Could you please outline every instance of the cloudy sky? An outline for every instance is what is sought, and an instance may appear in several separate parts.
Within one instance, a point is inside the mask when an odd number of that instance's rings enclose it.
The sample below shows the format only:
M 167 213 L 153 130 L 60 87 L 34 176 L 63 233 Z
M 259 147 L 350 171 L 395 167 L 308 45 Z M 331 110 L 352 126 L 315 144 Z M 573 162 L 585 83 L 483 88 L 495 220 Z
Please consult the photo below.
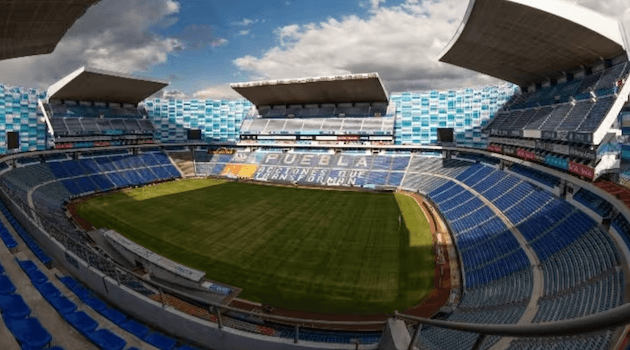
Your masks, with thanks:
M 163 93 L 168 96 L 211 98 L 234 98 L 239 96 L 229 88 L 229 83 L 263 79 L 275 79 L 353 73 L 379 72 L 389 92 L 449 88 L 494 83 L 494 79 L 441 63 L 436 60 L 459 26 L 468 4 L 467 0 L 279 0 L 256 1 L 246 0 L 212 1 L 206 0 L 101 0 L 74 24 L 52 54 L 0 61 L 0 83 L 44 89 L 55 81 L 83 65 L 168 80 L 172 83 Z M 618 17 L 630 28 L 630 0 L 566 0 Z

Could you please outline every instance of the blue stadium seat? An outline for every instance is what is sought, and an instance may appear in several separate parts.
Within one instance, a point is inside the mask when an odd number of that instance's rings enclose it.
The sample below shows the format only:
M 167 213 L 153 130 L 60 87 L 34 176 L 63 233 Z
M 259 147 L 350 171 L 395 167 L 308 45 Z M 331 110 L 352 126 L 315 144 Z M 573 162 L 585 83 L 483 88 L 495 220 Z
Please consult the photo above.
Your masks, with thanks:
M 7 228 L 0 224 L 0 238 L 4 243 L 7 248 L 11 250 L 12 249 L 18 246 L 18 243 L 7 229 Z
M 144 182 L 142 178 L 140 176 L 137 171 L 133 170 L 130 170 L 119 173 L 124 177 L 126 177 L 131 185 L 142 185 Z
M 97 157 L 99 158 L 95 158 L 95 160 L 103 171 L 114 171 L 118 170 L 110 157 Z
M 132 168 L 137 169 L 145 167 L 145 164 L 144 164 L 139 156 L 131 156 L 126 158 L 127 161 Z
M 147 166 L 151 166 L 160 165 L 159 161 L 158 160 L 154 158 L 153 154 L 149 153 L 145 153 L 140 156 L 142 160 Z
M 157 153 L 153 153 L 154 158 L 156 159 L 159 164 L 166 165 L 170 165 L 171 163 L 171 162 L 168 157 L 163 153 L 159 153 L 155 152 Z M 224 161 L 227 162 L 231 159 L 231 156 L 228 157 L 230 158 Z
M 148 343 L 162 350 L 173 350 L 177 342 L 175 339 L 169 337 L 162 334 L 158 332 L 154 332 L 145 337 L 144 340 Z
M 131 181 L 124 177 L 119 173 L 110 173 L 106 175 L 111 181 L 113 184 L 119 187 L 125 187 L 131 185 Z
M 34 284 L 41 284 L 45 283 L 49 280 L 48 279 L 45 274 L 38 270 L 25 270 L 26 273 Z
M 60 295 L 58 296 L 45 296 L 46 300 L 61 314 L 65 314 L 74 312 L 77 308 L 77 305 L 64 296 Z
M 41 324 L 36 318 L 16 319 L 8 317 L 4 319 L 4 321 L 7 327 L 13 334 L 18 342 L 23 345 L 39 349 L 47 345 L 52 341 L 52 337 L 50 334 Z
M 63 165 L 62 162 L 51 162 L 53 163 L 48 163 L 48 166 L 57 179 L 61 179 L 70 176 Z
M 148 168 L 144 168 L 142 169 L 138 169 L 137 171 L 144 183 L 149 183 L 157 180 L 157 178 L 155 174 Z
M 3 317 L 18 318 L 24 318 L 31 314 L 31 310 L 29 306 L 28 306 L 20 295 L 0 295 L 0 311 L 3 315 Z
M 134 320 L 129 319 L 120 324 L 120 327 L 124 329 L 130 333 L 135 335 L 139 338 L 143 339 L 149 332 L 149 329 L 145 326 L 144 325 L 139 323 Z
M 91 296 L 82 296 L 84 297 L 79 296 L 84 303 L 89 306 L 96 311 L 101 312 L 107 309 L 107 305 L 102 301 L 98 298 Z
M 169 177 L 168 173 L 161 167 L 153 167 L 151 170 L 154 172 L 157 178 L 157 179 L 162 180 L 168 179 Z
M 86 337 L 89 339 L 102 350 L 122 350 L 127 344 L 125 340 L 110 331 L 106 329 L 102 329 L 86 334 Z
M 77 182 L 71 179 L 65 179 L 67 180 L 62 180 L 61 182 L 71 194 L 76 195 L 83 193 L 83 191 L 79 186 Z
M 70 276 L 59 276 L 58 279 L 67 287 L 72 290 L 75 287 L 79 285 L 77 281 L 72 277 Z
M 84 312 L 82 311 L 74 312 L 63 314 L 63 318 L 80 332 L 85 335 L 94 331 L 98 326 L 98 322 Z
M 16 261 L 18 264 L 27 274 L 30 273 L 40 272 L 38 267 L 37 266 L 33 261 L 29 260 L 25 260 L 21 261 L 16 258 Z
M 15 287 L 8 277 L 3 275 L 0 275 L 0 295 L 4 295 L 11 294 L 16 291 Z
M 107 307 L 99 312 L 101 313 L 101 314 L 111 321 L 117 325 L 121 324 L 126 320 L 126 316 L 117 310 L 109 307 Z
M 85 169 L 86 169 L 89 174 L 94 174 L 102 172 L 101 168 L 95 160 L 90 158 L 85 158 L 87 159 L 80 159 L 79 162 L 81 166 Z
M 174 350 L 201 350 L 199 349 L 198 348 L 187 345 L 183 345 L 178 347 Z
M 98 174 L 90 176 L 90 180 L 102 191 L 106 191 L 115 187 L 115 185 L 107 176 Z
M 171 165 L 167 165 L 163 167 L 167 172 L 171 178 L 176 178 L 181 176 L 181 175 L 177 169 L 173 166 Z

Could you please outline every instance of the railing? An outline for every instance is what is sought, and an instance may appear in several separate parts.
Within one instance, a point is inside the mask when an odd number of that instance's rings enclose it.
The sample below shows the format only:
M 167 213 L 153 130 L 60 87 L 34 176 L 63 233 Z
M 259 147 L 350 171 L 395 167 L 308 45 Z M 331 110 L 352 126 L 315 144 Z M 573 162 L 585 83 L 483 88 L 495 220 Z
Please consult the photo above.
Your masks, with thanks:
M 624 326 L 630 324 L 630 304 L 625 304 L 616 308 L 593 315 L 569 320 L 526 325 L 497 325 L 465 323 L 421 318 L 395 312 L 394 318 L 416 323 L 416 328 L 409 349 L 411 350 L 414 343 L 420 331 L 423 326 L 430 326 L 475 333 L 481 335 L 471 350 L 477 350 L 486 337 L 492 335 L 508 337 L 525 337 L 534 338 L 554 336 L 567 336 L 581 334 L 586 334 L 608 329 Z

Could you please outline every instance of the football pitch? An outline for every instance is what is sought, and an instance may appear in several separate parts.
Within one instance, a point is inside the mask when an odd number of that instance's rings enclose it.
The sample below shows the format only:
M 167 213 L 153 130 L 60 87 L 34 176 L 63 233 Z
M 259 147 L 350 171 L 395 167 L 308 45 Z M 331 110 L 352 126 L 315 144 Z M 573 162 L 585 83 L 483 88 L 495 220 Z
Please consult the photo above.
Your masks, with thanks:
M 295 310 L 332 313 L 379 313 L 404 310 L 417 304 L 433 287 L 434 257 L 428 221 L 414 199 L 401 194 L 306 189 L 227 182 L 210 178 L 178 181 L 124 191 L 88 200 L 78 208 L 78 214 L 98 228 L 105 227 L 115 230 L 139 244 L 179 263 L 207 272 L 207 278 L 244 289 L 238 297 L 252 301 Z M 401 213 L 404 221 L 399 223 Z

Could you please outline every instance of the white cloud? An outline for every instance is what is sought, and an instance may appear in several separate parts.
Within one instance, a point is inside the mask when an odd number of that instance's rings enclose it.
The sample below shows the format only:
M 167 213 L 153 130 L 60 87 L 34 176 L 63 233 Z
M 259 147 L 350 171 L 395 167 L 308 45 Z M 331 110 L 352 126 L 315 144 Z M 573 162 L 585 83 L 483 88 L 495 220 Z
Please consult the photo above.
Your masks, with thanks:
M 297 42 L 302 35 L 300 26 L 296 24 L 292 24 L 294 25 L 290 25 L 283 27 L 277 28 L 274 32 L 278 38 L 282 47 L 288 44 Z
M 248 35 L 250 32 L 250 30 L 240 30 L 238 33 L 238 35 L 242 36 L 244 35 Z
M 274 32 L 279 44 L 258 55 L 248 55 L 237 58 L 232 62 L 244 73 L 250 74 L 252 79 L 277 79 L 368 72 L 378 72 L 390 92 L 434 88 L 450 88 L 498 83 L 496 79 L 437 61 L 440 54 L 455 33 L 464 15 L 468 2 L 463 0 L 407 0 L 398 6 L 385 6 L 381 0 L 365 0 L 360 4 L 370 8 L 367 18 L 352 16 L 340 18 L 331 18 L 321 22 L 302 25 L 294 24 L 278 28 Z M 618 18 L 630 29 L 630 0 L 567 0 Z
M 224 46 L 228 44 L 229 42 L 227 39 L 223 38 L 219 38 L 215 40 L 214 39 L 211 43 L 211 46 L 216 47 Z
M 187 99 L 190 97 L 183 92 L 178 90 L 162 90 L 162 91 L 151 97 L 152 98 L 158 97 L 162 99 Z
M 383 4 L 387 1 L 384 0 L 363 0 L 359 2 L 359 5 L 360 7 L 369 8 L 372 10 L 376 10 L 377 9 Z
M 379 72 L 389 92 L 433 88 L 445 88 L 498 82 L 494 79 L 463 69 L 438 62 L 439 55 L 454 34 L 466 10 L 467 1 L 436 1 L 408 0 L 400 6 L 380 7 L 382 1 L 370 1 L 375 8 L 366 19 L 350 16 L 339 19 L 331 18 L 323 22 L 300 25 L 295 24 L 278 28 L 274 32 L 280 44 L 266 51 L 259 57 L 248 55 L 235 59 L 234 64 L 241 70 L 249 74 L 255 79 L 275 79 L 371 72 Z
M 218 47 L 228 45 L 228 40 L 224 38 L 218 37 L 215 35 L 216 30 L 213 26 L 205 25 L 192 25 L 189 25 L 184 28 L 180 32 L 176 34 L 176 38 L 184 45 L 186 49 L 202 49 L 208 47 Z
M 148 70 L 152 66 L 166 62 L 169 55 L 181 50 L 184 46 L 180 40 L 153 34 L 152 28 L 156 26 L 164 26 L 164 22 L 175 23 L 181 5 L 175 0 L 103 0 L 89 9 L 71 28 L 51 54 L 0 61 L 0 81 L 7 84 L 34 87 L 43 89 L 65 75 L 84 65 L 99 68 L 129 73 Z
M 257 23 L 260 21 L 257 19 L 252 19 L 244 18 L 240 21 L 232 22 L 231 25 L 236 26 L 249 26 L 253 24 Z
M 243 97 L 236 92 L 228 85 L 212 85 L 200 90 L 193 93 L 193 98 L 206 99 L 238 99 Z

